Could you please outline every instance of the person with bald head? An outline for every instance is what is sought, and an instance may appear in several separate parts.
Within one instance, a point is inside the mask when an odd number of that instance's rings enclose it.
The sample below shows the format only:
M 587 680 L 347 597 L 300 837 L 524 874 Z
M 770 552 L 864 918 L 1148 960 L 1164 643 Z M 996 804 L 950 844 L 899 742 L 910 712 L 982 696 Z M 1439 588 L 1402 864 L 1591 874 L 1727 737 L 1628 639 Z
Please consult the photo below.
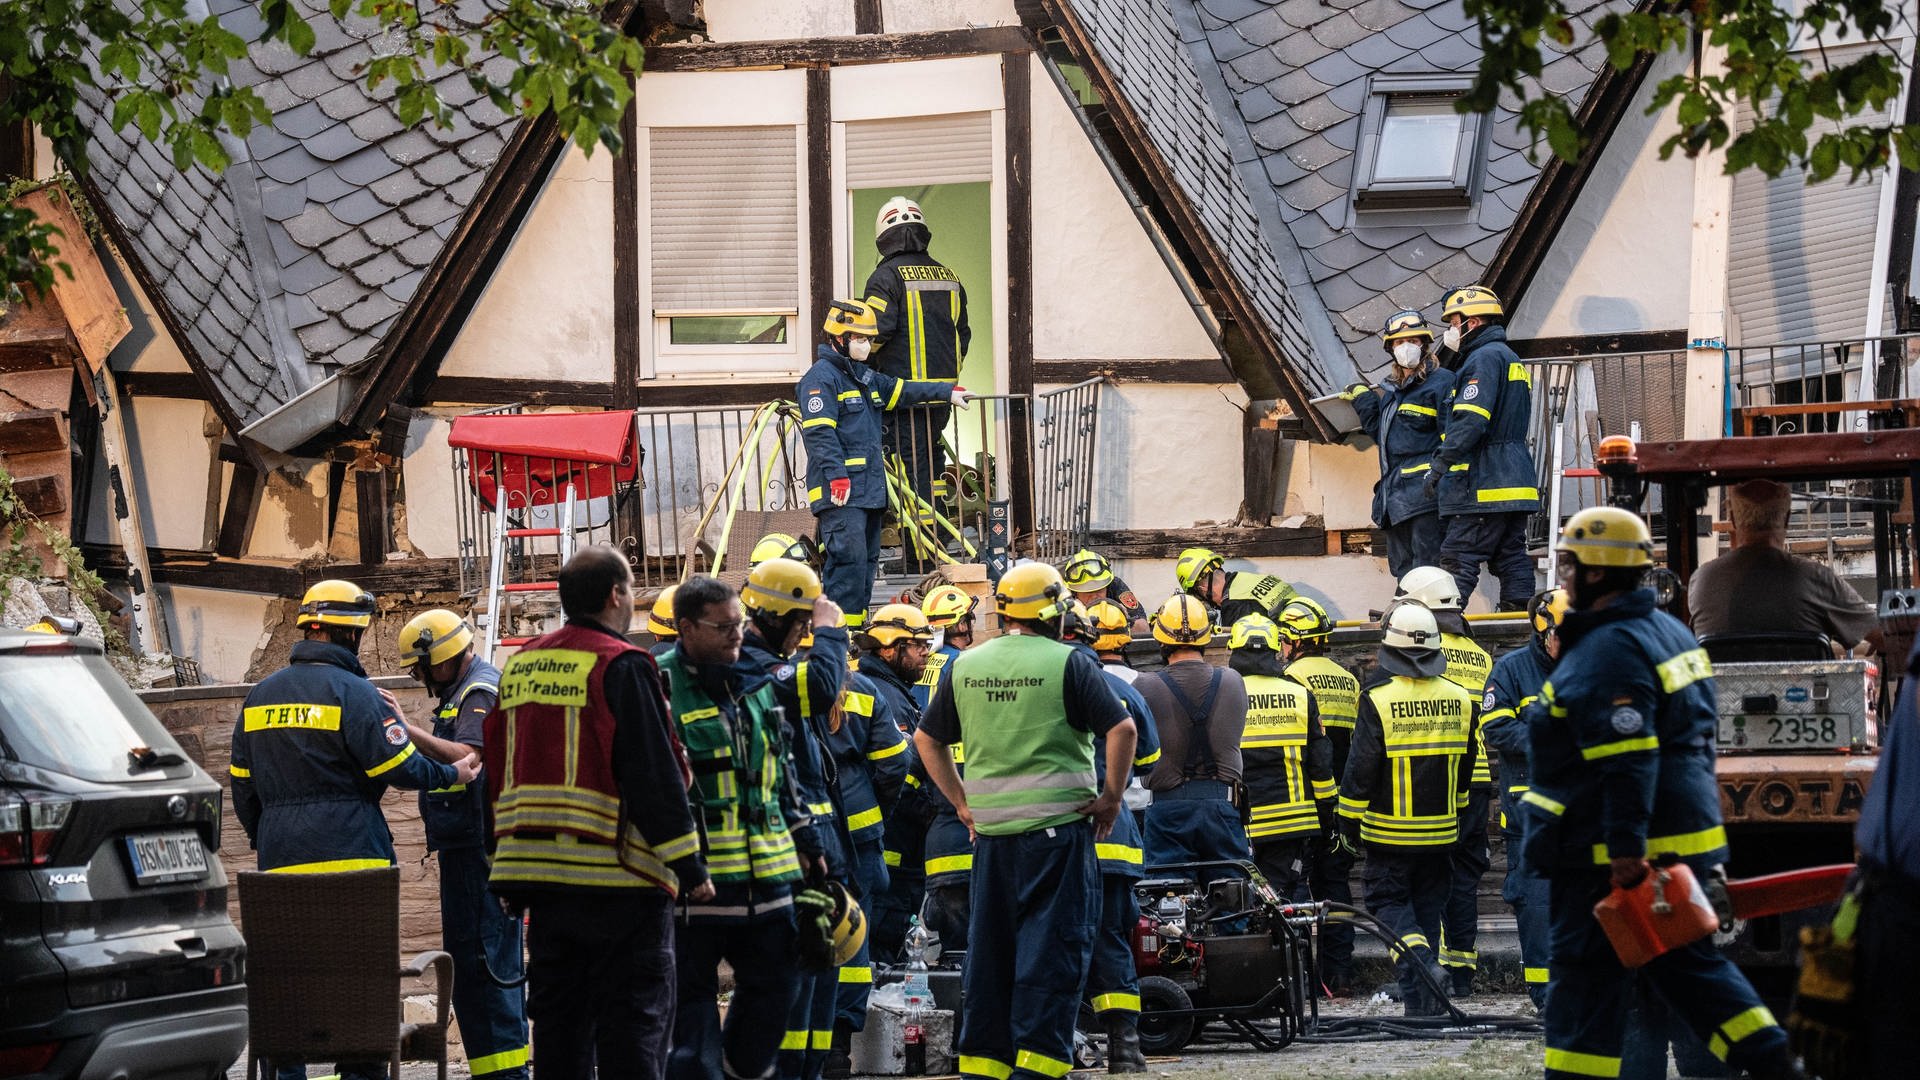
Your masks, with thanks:
M 1756 478 L 1729 489 L 1727 501 L 1733 529 L 1733 547 L 1725 554 L 1702 565 L 1691 578 L 1688 599 L 1693 631 L 1700 637 L 1733 633 L 1821 633 L 1846 650 L 1863 642 L 1878 647 L 1877 611 L 1829 566 L 1786 551 L 1787 526 L 1792 496 L 1787 485 Z

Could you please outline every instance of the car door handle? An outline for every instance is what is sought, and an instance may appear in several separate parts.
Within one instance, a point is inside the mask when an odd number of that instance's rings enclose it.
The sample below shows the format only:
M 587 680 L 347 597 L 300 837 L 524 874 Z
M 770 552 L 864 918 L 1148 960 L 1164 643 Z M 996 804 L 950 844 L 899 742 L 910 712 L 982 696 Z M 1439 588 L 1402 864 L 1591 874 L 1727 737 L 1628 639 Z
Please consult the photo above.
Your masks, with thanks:
M 199 937 L 190 937 L 192 938 L 179 939 L 176 944 L 185 956 L 191 959 L 204 958 L 207 954 L 207 948 L 204 939 Z

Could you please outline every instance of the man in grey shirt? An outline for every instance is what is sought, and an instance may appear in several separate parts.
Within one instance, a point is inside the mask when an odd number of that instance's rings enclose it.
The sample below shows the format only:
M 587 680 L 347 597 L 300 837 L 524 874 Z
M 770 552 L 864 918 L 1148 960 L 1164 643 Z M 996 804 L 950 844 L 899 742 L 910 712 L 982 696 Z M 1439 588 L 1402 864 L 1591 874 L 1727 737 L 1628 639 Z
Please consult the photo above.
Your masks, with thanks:
M 1242 773 L 1241 739 L 1249 706 L 1244 682 L 1238 672 L 1209 664 L 1202 653 L 1214 633 L 1207 607 L 1191 595 L 1177 594 L 1166 601 L 1151 619 L 1151 631 L 1161 646 L 1166 669 L 1141 675 L 1133 684 L 1147 702 L 1161 732 L 1161 754 L 1145 780 L 1154 800 L 1147 812 L 1144 856 L 1147 866 L 1180 862 L 1248 859 L 1250 852 L 1241 817 L 1230 796 Z
M 1760 632 L 1824 634 L 1839 646 L 1850 649 L 1864 641 L 1877 648 L 1879 636 L 1875 609 L 1827 565 L 1787 553 L 1785 545 L 1791 495 L 1786 485 L 1756 478 L 1731 489 L 1728 500 L 1735 544 L 1728 553 L 1706 563 L 1692 576 L 1688 598 L 1695 635 L 1702 637 L 1719 634 Z

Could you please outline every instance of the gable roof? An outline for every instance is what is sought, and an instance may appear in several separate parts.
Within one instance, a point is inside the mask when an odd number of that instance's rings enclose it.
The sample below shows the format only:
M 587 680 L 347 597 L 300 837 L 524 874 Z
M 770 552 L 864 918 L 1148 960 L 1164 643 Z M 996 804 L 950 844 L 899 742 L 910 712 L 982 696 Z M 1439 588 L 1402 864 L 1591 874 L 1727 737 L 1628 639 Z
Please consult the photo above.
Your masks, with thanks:
M 1354 163 L 1370 79 L 1376 74 L 1471 74 L 1480 61 L 1477 25 L 1456 0 L 1053 0 L 1048 7 L 1073 17 L 1096 61 L 1109 71 L 1210 235 L 1224 249 L 1283 353 L 1316 393 L 1328 393 L 1385 359 L 1371 342 L 1388 315 L 1402 307 L 1433 311 L 1446 289 L 1479 281 L 1501 251 L 1541 173 L 1514 111 L 1499 107 L 1481 124 L 1485 148 L 1472 211 L 1451 223 L 1412 223 L 1405 217 L 1356 221 L 1350 205 Z M 1606 63 L 1590 24 L 1627 0 L 1605 0 L 1579 15 L 1576 48 L 1548 60 L 1539 82 L 1546 91 L 1584 102 Z

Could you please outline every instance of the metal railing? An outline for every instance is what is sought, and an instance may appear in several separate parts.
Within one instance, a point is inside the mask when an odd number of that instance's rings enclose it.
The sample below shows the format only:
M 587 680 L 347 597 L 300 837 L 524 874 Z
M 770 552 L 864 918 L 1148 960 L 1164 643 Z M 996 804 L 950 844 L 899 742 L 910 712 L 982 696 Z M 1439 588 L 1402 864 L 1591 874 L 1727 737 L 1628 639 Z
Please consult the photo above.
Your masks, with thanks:
M 1098 377 L 1034 396 L 1032 485 L 1034 557 L 1046 561 L 1063 561 L 1085 544 L 1090 527 L 1093 471 L 1102 378 Z
M 1777 434 L 1866 430 L 1911 425 L 1911 418 L 1901 408 L 1860 407 L 1862 403 L 1895 402 L 1913 397 L 1920 358 L 1920 334 L 1816 342 L 1732 347 L 1728 351 L 1728 375 L 1735 415 L 1728 419 L 1734 433 Z M 1790 408 L 1798 405 L 1814 406 L 1804 412 Z
M 1561 520 L 1582 508 L 1605 503 L 1605 482 L 1594 476 L 1564 476 L 1565 471 L 1591 470 L 1600 439 L 1617 434 L 1660 440 L 1678 439 L 1683 432 L 1687 355 L 1684 350 L 1533 359 L 1523 362 L 1533 383 L 1533 414 L 1529 427 L 1529 445 L 1534 458 L 1543 507 L 1529 522 L 1529 544 L 1542 545 L 1557 531 L 1559 522 L 1550 520 L 1556 507 Z M 1648 509 L 1650 523 L 1658 539 L 1663 527 L 1656 492 Z

